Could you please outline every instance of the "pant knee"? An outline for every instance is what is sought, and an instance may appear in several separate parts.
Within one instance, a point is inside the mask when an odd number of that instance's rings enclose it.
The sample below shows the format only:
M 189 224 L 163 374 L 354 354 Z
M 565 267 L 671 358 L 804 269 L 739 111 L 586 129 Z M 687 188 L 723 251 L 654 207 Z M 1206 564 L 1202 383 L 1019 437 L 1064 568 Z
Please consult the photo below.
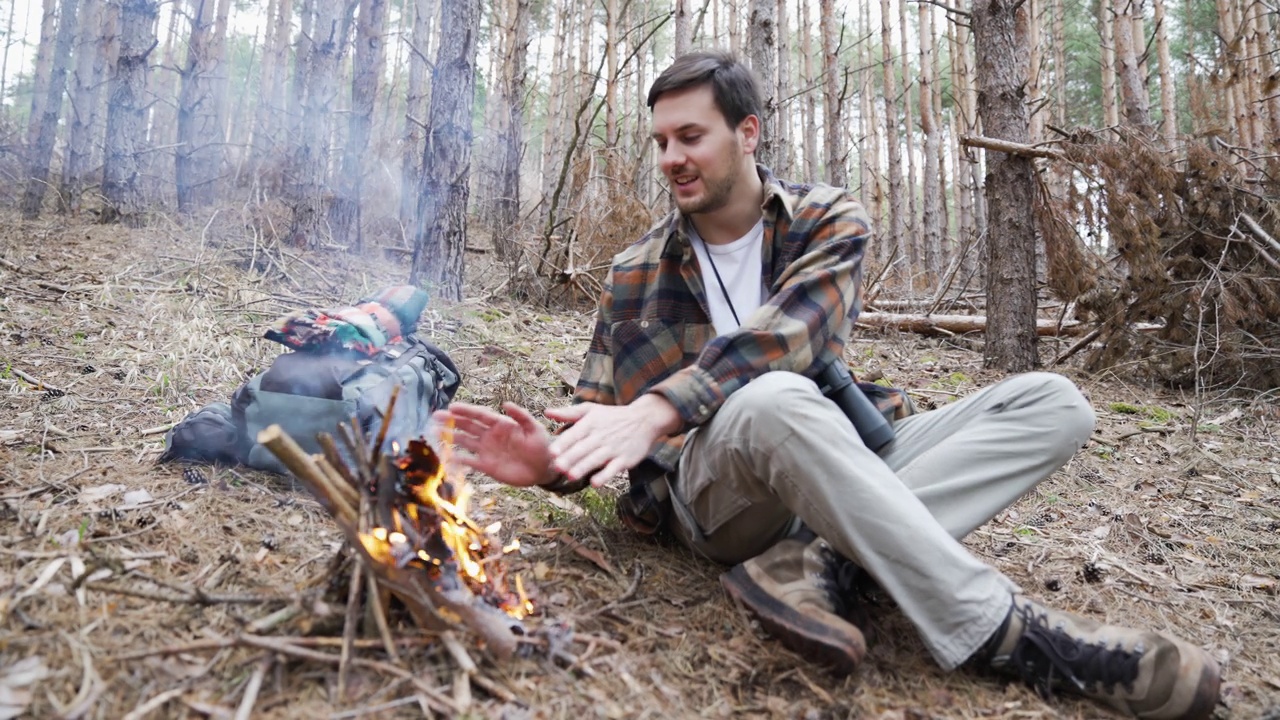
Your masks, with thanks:
M 721 408 L 720 415 L 737 419 L 750 418 L 749 425 L 754 432 L 773 433 L 783 433 L 809 414 L 798 410 L 823 398 L 815 382 L 797 373 L 776 371 L 763 374 L 732 394 Z
M 1043 412 L 1051 416 L 1051 431 L 1060 438 L 1065 452 L 1072 454 L 1089 440 L 1095 428 L 1096 418 L 1093 408 L 1075 383 L 1063 375 L 1047 372 L 1034 372 L 1015 377 L 1012 381 L 1022 384 L 1027 398 Z

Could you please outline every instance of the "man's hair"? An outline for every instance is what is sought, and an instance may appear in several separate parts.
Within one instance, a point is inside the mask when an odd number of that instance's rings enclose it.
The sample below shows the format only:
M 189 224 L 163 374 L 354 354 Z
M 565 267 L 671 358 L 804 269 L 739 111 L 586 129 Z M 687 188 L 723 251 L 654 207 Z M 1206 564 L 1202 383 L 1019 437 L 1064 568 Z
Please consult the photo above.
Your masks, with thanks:
M 730 52 L 721 50 L 699 50 L 679 56 L 651 85 L 647 98 L 647 104 L 651 111 L 661 94 L 707 84 L 712 87 L 714 102 L 725 118 L 730 128 L 735 128 L 748 116 L 761 114 L 761 98 L 759 84 L 753 72 Z

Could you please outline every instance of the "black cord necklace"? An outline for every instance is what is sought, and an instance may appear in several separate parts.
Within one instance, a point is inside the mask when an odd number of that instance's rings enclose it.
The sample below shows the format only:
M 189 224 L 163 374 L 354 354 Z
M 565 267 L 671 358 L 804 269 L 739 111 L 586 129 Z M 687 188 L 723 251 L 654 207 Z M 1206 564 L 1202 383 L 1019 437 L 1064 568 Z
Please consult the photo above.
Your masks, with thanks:
M 741 323 L 729 294 L 716 265 L 712 257 L 709 246 L 703 239 L 702 243 L 709 263 L 721 290 L 723 297 L 728 305 L 735 322 L 740 327 Z

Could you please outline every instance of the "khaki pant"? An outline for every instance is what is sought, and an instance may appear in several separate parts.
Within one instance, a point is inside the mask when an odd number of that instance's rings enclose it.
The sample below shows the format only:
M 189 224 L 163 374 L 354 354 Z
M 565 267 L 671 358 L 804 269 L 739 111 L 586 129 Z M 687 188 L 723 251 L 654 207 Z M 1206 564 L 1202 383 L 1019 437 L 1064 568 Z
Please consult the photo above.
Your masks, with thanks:
M 847 557 L 856 560 L 901 607 L 941 666 L 950 670 L 968 659 L 998 628 L 1007 613 L 1016 586 L 1001 573 L 976 558 L 957 540 L 1001 512 L 1064 464 L 1091 436 L 1095 414 L 1077 388 L 1062 376 L 1043 372 L 1016 376 L 941 409 L 909 417 L 895 424 L 896 439 L 878 456 L 866 448 L 843 413 L 822 395 L 814 382 L 794 373 L 774 372 L 763 375 L 729 397 L 719 412 L 687 439 L 673 493 L 676 535 L 688 546 L 714 560 L 732 565 L 757 555 L 803 523 Z

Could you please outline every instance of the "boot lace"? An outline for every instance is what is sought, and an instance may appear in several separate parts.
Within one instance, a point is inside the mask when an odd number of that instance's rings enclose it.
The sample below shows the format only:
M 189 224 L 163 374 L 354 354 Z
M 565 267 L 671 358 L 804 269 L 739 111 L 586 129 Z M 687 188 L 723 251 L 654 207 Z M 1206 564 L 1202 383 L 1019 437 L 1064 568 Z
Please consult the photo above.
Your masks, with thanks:
M 866 627 L 869 619 L 865 606 L 877 604 L 872 594 L 877 587 L 873 578 L 857 563 L 844 557 L 828 545 L 824 545 L 822 549 L 825 571 L 821 579 L 833 606 L 833 613 L 861 627 Z
M 1050 698 L 1053 689 L 1065 686 L 1084 693 L 1102 692 L 1111 693 L 1118 686 L 1132 693 L 1143 652 L 1141 645 L 1131 651 L 1119 646 L 1109 647 L 1103 643 L 1087 643 L 1071 636 L 1060 626 L 1051 628 L 1045 613 L 1036 613 L 1031 606 L 1016 608 L 1024 623 L 1024 630 L 1010 657 L 1010 666 L 1046 700 Z

